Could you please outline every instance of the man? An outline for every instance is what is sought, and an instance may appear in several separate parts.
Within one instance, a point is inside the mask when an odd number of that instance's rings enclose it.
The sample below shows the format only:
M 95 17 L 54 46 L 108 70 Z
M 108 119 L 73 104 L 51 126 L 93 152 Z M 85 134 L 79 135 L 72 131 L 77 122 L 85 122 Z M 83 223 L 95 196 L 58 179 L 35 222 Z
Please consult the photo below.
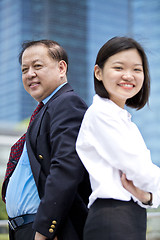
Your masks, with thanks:
M 30 123 L 26 134 L 20 140 L 17 144 L 12 147 L 10 158 L 8 165 L 9 173 L 6 177 L 2 189 L 2 194 L 5 198 L 7 211 L 9 218 L 10 239 L 19 240 L 43 240 L 47 239 L 62 240 L 78 240 L 82 239 L 82 234 L 87 212 L 88 197 L 90 193 L 90 186 L 88 176 L 84 168 L 75 151 L 75 143 L 82 119 L 87 107 L 85 103 L 76 95 L 71 87 L 67 82 L 67 70 L 68 58 L 63 48 L 56 42 L 48 40 L 41 40 L 24 43 L 19 58 L 22 70 L 22 77 L 24 88 L 30 95 L 42 105 L 44 105 Z M 20 151 L 20 144 L 24 147 Z M 11 170 L 11 165 L 14 169 L 13 173 Z

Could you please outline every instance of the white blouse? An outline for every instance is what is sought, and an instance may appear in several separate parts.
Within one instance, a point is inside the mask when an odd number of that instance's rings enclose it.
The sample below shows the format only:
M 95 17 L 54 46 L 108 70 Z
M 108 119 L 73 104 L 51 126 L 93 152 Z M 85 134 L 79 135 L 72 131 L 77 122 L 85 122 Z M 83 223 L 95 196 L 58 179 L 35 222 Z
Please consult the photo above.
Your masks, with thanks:
M 123 188 L 120 178 L 122 172 L 126 174 L 128 180 L 132 180 L 135 185 L 141 189 L 153 193 L 153 207 L 157 207 L 160 203 L 160 168 L 153 164 L 150 156 L 150 152 L 147 148 L 141 135 L 136 125 L 131 120 L 131 115 L 126 110 L 121 108 L 109 99 L 102 98 L 95 94 L 93 101 L 93 103 L 89 108 L 84 116 L 77 140 L 76 147 L 77 152 L 82 162 L 89 173 L 91 183 L 92 191 L 89 202 L 89 207 L 98 198 L 111 198 L 126 201 L 133 199 L 136 203 L 145 208 L 149 206 L 144 205 L 130 193 Z

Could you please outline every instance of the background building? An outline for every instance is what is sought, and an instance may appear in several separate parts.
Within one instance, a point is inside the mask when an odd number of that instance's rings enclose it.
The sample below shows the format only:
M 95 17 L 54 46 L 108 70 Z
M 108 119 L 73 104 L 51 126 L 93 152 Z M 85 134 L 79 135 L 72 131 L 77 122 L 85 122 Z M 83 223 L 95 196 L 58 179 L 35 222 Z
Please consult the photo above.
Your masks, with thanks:
M 86 24 L 87 8 L 85 0 L 78 1 L 70 0 L 60 0 L 55 1 L 49 0 L 29 0 L 25 1 L 19 0 L 11 1 L 13 0 L 0 0 L 0 7 L 0 66 L 1 66 L 0 73 L 1 90 L 0 95 L 0 105 L 1 113 L 0 120 L 16 122 L 22 120 L 30 115 L 34 108 L 36 103 L 34 101 L 24 90 L 21 81 L 21 76 L 20 67 L 18 61 L 18 54 L 20 51 L 22 42 L 28 40 L 47 39 L 53 39 L 61 44 L 68 52 L 70 64 L 69 69 L 70 69 L 69 74 L 70 83 L 77 88 L 84 99 L 87 99 L 87 90 L 86 71 L 87 67 L 86 56 L 86 39 L 87 33 Z
M 117 35 L 127 35 L 133 37 L 143 45 L 147 52 L 150 66 L 152 83 L 151 88 L 150 108 L 146 107 L 138 112 L 131 111 L 133 113 L 133 119 L 138 125 L 146 142 L 147 146 L 151 149 L 153 161 L 160 166 L 160 129 L 159 125 L 160 119 L 160 98 L 159 94 L 160 88 L 160 80 L 159 82 L 160 72 L 159 64 L 160 58 L 160 0 L 125 0 L 121 1 L 113 0 L 83 0 L 79 1 L 71 0 L 29 0 L 25 1 L 21 0 L 0 0 L 0 84 L 1 88 L 0 95 L 0 106 L 1 112 L 0 117 L 1 125 L 7 122 L 11 124 L 15 124 L 30 116 L 37 103 L 24 91 L 21 81 L 21 72 L 18 60 L 18 54 L 20 51 L 22 42 L 26 40 L 48 39 L 52 39 L 59 42 L 66 50 L 69 56 L 69 67 L 68 80 L 80 96 L 90 105 L 92 101 L 92 97 L 94 93 L 93 82 L 93 69 L 96 56 L 98 50 L 108 39 Z

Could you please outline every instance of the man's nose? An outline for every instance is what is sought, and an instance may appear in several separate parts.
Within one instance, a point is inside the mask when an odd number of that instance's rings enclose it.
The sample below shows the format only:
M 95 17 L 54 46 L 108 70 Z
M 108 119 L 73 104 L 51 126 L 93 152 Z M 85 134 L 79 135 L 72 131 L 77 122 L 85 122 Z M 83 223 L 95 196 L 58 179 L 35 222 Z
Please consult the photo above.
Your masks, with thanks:
M 36 72 L 35 71 L 33 68 L 29 68 L 27 73 L 27 77 L 30 79 L 36 76 Z

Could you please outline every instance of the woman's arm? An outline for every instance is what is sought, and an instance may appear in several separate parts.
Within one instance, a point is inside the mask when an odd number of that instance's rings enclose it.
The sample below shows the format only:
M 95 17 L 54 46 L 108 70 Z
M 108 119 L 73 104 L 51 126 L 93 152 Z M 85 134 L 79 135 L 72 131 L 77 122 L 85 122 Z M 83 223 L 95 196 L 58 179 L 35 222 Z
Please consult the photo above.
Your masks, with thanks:
M 146 192 L 136 187 L 133 183 L 133 182 L 127 179 L 125 174 L 123 173 L 121 177 L 121 180 L 123 187 L 133 195 L 140 201 L 145 205 L 152 205 L 152 193 L 148 192 Z

